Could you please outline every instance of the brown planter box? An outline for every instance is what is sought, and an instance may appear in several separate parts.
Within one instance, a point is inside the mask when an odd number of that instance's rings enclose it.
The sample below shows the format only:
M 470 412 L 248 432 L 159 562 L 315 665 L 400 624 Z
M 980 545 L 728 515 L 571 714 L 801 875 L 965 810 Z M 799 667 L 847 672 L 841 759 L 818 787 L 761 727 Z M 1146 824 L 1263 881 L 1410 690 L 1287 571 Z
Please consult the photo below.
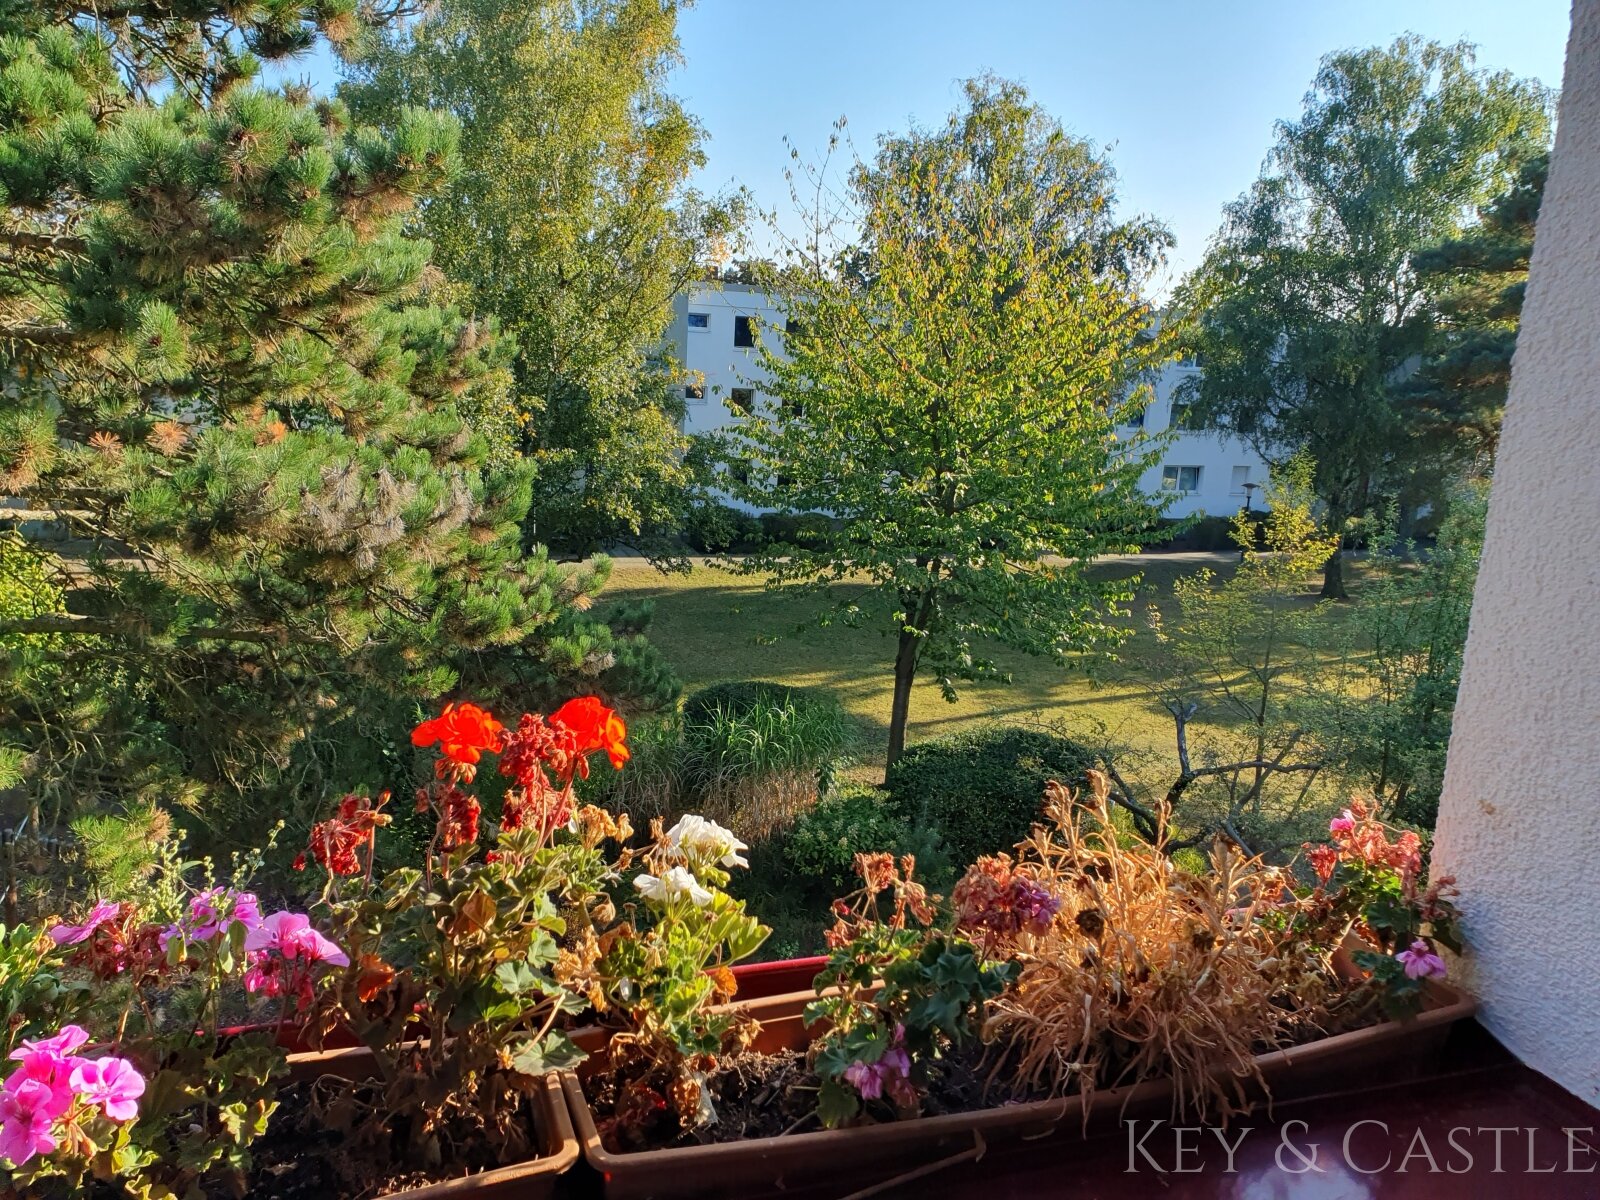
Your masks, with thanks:
M 674 1197 L 737 1198 L 832 1182 L 851 1192 L 916 1169 L 979 1157 L 987 1147 L 1057 1135 L 1068 1137 L 1115 1130 L 1123 1119 L 1171 1113 L 1171 1081 L 1159 1080 L 1097 1092 L 1087 1104 L 1082 1096 L 1008 1105 L 974 1112 L 720 1144 L 617 1154 L 604 1149 L 578 1075 L 565 1071 L 562 1083 L 586 1161 L 601 1175 L 606 1200 L 666 1200 Z M 1475 1014 L 1476 1002 L 1444 985 L 1433 985 L 1426 1010 L 1409 1024 L 1387 1023 L 1256 1057 L 1273 1100 L 1301 1099 L 1334 1091 L 1359 1089 L 1419 1075 L 1436 1060 L 1451 1027 Z M 811 1042 L 800 1012 L 814 994 L 805 993 L 753 1001 L 744 1007 L 764 1025 L 757 1049 L 804 1049 Z M 1246 1092 L 1259 1100 L 1269 1096 L 1251 1080 Z
M 578 1159 L 579 1147 L 558 1079 L 551 1073 L 542 1077 L 530 1095 L 542 1152 L 538 1158 L 466 1176 L 454 1178 L 397 1193 L 409 1200 L 444 1200 L 464 1196 L 479 1200 L 543 1200 L 556 1194 L 558 1180 Z M 289 1055 L 290 1079 L 304 1082 L 329 1075 L 349 1079 L 369 1078 L 376 1073 L 373 1055 L 366 1047 Z

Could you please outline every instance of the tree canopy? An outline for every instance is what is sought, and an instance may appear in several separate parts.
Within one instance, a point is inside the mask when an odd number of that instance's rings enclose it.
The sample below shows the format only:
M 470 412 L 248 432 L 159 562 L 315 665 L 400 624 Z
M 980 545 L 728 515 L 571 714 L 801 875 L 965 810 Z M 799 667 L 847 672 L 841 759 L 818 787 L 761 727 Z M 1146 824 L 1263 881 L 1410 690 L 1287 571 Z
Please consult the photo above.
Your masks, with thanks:
M 1477 224 L 1460 235 L 1416 253 L 1412 267 L 1434 293 L 1432 335 L 1423 363 L 1400 391 L 1401 411 L 1420 437 L 1446 460 L 1463 460 L 1480 473 L 1492 461 L 1510 381 L 1510 371 L 1525 291 L 1537 217 L 1548 169 L 1548 156 L 1541 155 L 1525 163 L 1511 187 L 1482 210 Z
M 1256 185 L 1226 209 L 1222 228 L 1185 290 L 1185 304 L 1200 316 L 1195 342 L 1206 366 L 1194 396 L 1204 418 L 1251 441 L 1269 462 L 1280 463 L 1303 451 L 1316 463 L 1315 487 L 1332 531 L 1366 512 L 1418 450 L 1394 396 L 1399 383 L 1428 344 L 1434 279 L 1414 268 L 1413 255 L 1461 233 L 1476 209 L 1503 191 L 1525 164 L 1546 150 L 1550 133 L 1550 95 L 1538 83 L 1475 68 L 1471 46 L 1445 46 L 1406 36 L 1389 47 L 1336 53 L 1324 59 L 1299 119 L 1279 124 L 1277 142 Z M 1340 554 L 1332 555 L 1325 573 L 1324 595 L 1343 595 Z
M 1083 568 L 1094 555 L 1135 546 L 1153 522 L 1137 481 L 1148 455 L 1117 438 L 1116 425 L 1142 405 L 1141 376 L 1165 358 L 1171 337 L 1157 329 L 1141 287 L 1169 240 L 1160 225 L 1115 218 L 1114 174 L 1103 154 L 1064 133 L 1016 84 L 982 78 L 966 85 L 967 104 L 940 128 L 885 136 L 873 161 L 858 164 L 849 178 L 861 236 L 826 256 L 798 254 L 812 269 L 778 277 L 788 330 L 762 330 L 760 341 L 770 391 L 741 422 L 734 440 L 736 494 L 755 505 L 788 513 L 824 512 L 838 528 L 818 542 L 774 548 L 746 563 L 746 570 L 768 572 L 777 588 L 826 593 L 835 601 L 828 619 L 878 622 L 898 643 L 888 761 L 902 750 L 913 681 L 929 669 L 949 697 L 957 680 L 999 676 L 995 644 L 1058 657 L 1119 635 L 1111 620 L 1129 585 L 1096 581 Z
M 739 204 L 705 199 L 686 184 L 704 160 L 701 129 L 666 88 L 666 76 L 678 59 L 677 5 L 656 0 L 443 0 L 364 48 L 342 93 L 357 114 L 386 130 L 397 128 L 413 105 L 455 115 L 461 126 L 459 168 L 420 209 L 419 224 L 435 245 L 435 260 L 480 311 L 492 313 L 515 341 L 513 404 L 500 415 L 499 430 L 537 464 L 532 509 L 536 536 L 567 549 L 591 549 L 616 539 L 656 546 L 655 535 L 676 528 L 696 482 L 679 427 L 683 400 L 669 364 L 657 358 L 675 293 L 720 254 L 739 221 Z

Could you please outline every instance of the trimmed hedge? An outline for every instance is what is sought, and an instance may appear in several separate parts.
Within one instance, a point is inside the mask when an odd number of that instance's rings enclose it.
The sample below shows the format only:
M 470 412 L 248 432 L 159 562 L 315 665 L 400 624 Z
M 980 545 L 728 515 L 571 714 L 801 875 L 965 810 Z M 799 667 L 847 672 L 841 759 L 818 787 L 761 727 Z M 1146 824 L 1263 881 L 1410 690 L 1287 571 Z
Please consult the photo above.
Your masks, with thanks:
M 1066 738 L 1031 728 L 993 727 L 921 743 L 907 750 L 886 774 L 885 789 L 902 819 L 937 830 L 958 868 L 985 854 L 1008 852 L 1025 837 L 1040 814 L 1045 783 L 1055 779 L 1076 789 L 1084 785 L 1084 773 L 1097 761 L 1089 750 Z

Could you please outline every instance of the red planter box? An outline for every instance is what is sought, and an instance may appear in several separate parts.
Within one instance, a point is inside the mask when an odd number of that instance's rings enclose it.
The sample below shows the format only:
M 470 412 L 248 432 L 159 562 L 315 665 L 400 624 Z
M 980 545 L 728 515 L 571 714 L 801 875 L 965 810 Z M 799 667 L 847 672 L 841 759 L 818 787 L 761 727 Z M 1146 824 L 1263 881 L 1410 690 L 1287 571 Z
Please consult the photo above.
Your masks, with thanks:
M 811 957 L 767 962 L 738 964 L 731 971 L 738 981 L 736 1003 L 790 993 L 813 993 L 813 980 L 827 962 L 826 956 Z

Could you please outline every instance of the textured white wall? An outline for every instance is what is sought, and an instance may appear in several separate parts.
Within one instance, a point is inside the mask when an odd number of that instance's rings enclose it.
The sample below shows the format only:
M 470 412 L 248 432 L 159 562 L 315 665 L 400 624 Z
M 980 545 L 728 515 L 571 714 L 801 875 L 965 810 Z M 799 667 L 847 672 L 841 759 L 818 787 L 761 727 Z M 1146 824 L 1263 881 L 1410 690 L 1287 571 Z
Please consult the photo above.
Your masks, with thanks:
M 1592 1105 L 1600 1101 L 1600 402 L 1600 0 L 1575 0 L 1555 154 L 1540 217 L 1489 517 L 1441 806 L 1434 871 L 1458 876 L 1472 953 L 1462 967 L 1483 1003 L 1483 1022 L 1518 1056 Z

